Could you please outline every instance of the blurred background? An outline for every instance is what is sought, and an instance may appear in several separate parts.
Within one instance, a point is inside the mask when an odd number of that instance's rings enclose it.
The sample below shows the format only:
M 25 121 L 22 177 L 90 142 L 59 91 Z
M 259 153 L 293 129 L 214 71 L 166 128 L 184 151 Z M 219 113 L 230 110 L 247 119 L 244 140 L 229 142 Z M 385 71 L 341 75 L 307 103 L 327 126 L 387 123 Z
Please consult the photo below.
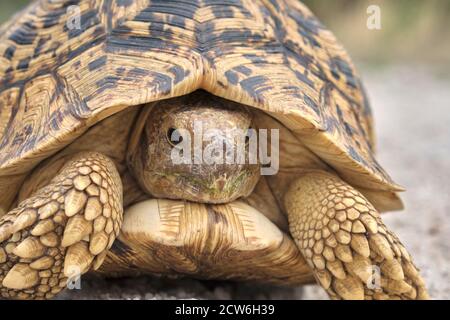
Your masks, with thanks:
M 416 263 L 421 269 L 433 299 L 450 299 L 450 92 L 450 0 L 306 0 L 304 1 L 327 27 L 332 30 L 351 55 L 362 76 L 372 104 L 378 137 L 378 157 L 381 163 L 398 183 L 402 184 L 407 190 L 403 195 L 405 210 L 384 215 L 385 223 L 397 233 L 415 258 Z M 323 292 L 315 286 L 287 290 L 272 288 L 268 289 L 225 283 L 190 281 L 161 281 L 149 278 L 109 281 L 99 280 L 83 282 L 83 290 L 66 293 L 65 298 L 129 298 L 133 299 L 184 298 L 284 298 L 325 299 Z M 4 21 L 16 11 L 27 4 L 27 0 L 0 0 L 0 22 Z M 368 7 L 376 4 L 380 10 L 380 30 L 367 29 Z
M 305 2 L 329 29 L 331 29 L 355 59 L 369 64 L 394 63 L 408 64 L 425 63 L 439 68 L 444 67 L 449 72 L 450 62 L 450 0 L 444 0 L 356 0 L 339 0 L 335 1 L 319 0 L 306 0 Z M 370 30 L 365 26 L 368 18 L 367 8 L 372 5 L 380 7 L 381 21 L 381 30 Z

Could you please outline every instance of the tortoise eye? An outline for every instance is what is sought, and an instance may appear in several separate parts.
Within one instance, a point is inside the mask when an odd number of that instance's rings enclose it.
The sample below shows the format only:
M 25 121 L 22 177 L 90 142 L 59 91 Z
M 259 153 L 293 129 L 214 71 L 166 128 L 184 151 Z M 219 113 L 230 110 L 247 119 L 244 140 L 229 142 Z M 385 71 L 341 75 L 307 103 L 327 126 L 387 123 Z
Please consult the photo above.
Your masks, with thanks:
M 245 142 L 248 146 L 251 137 L 252 137 L 254 133 L 254 129 L 250 127 L 247 131 L 245 138 Z
M 167 139 L 170 145 L 175 146 L 182 142 L 183 141 L 183 137 L 179 134 L 178 130 L 174 128 L 169 128 L 167 132 Z

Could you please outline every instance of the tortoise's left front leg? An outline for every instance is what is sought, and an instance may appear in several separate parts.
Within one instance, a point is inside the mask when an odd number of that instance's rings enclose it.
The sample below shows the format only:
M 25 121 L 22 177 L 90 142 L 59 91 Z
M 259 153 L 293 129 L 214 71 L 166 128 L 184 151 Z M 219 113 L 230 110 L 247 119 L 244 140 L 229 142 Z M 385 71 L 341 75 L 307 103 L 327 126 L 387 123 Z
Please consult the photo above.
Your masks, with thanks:
M 122 221 L 122 183 L 114 164 L 108 157 L 96 152 L 83 152 L 72 157 L 64 166 L 48 185 L 38 190 L 5 215 L 0 218 L 0 295 L 5 298 L 27 299 L 36 298 L 50 298 L 66 287 L 68 277 L 76 277 L 100 266 L 119 231 Z
M 378 212 L 362 194 L 336 176 L 323 172 L 313 172 L 305 175 L 292 183 L 285 197 L 285 205 L 288 215 L 291 233 L 297 245 L 313 269 L 316 279 L 333 299 L 426 299 L 427 295 L 425 285 L 409 254 L 396 236 L 384 225 Z

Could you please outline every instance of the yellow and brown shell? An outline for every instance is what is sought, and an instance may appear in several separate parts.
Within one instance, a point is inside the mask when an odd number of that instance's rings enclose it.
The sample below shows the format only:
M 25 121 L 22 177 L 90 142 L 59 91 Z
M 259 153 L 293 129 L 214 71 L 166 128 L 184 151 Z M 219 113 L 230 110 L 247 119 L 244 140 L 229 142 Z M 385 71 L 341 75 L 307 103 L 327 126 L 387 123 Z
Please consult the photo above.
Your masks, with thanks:
M 399 189 L 374 158 L 372 117 L 360 80 L 347 54 L 334 37 L 303 4 L 296 0 L 115 0 L 36 0 L 0 28 L 0 199 L 2 203 L 11 203 L 23 178 L 38 163 L 64 147 L 102 119 L 128 107 L 186 94 L 201 88 L 221 97 L 261 109 L 279 120 L 352 185 L 391 194 Z

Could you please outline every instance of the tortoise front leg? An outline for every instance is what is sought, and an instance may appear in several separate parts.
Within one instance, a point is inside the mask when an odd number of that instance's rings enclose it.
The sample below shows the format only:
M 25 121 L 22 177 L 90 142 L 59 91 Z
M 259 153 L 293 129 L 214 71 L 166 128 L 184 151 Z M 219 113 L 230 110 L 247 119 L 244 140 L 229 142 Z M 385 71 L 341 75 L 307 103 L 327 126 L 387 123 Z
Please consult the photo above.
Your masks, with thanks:
M 122 183 L 114 164 L 108 157 L 96 152 L 79 153 L 70 159 L 48 185 L 38 190 L 30 197 L 21 202 L 18 207 L 10 211 L 0 219 L 0 292 L 2 297 L 23 299 L 42 298 L 51 298 L 66 286 L 68 278 L 99 267 L 120 230 L 123 210 L 122 203 Z
M 335 176 L 328 173 L 317 172 L 306 174 L 291 185 L 285 197 L 285 205 L 288 215 L 291 234 L 313 270 L 318 281 L 333 299 L 427 299 L 427 294 L 425 285 L 409 254 L 396 236 L 382 222 L 380 215 L 361 193 Z
M 214 205 L 162 199 L 151 199 L 134 205 L 125 211 L 122 230 L 99 271 L 108 275 L 118 275 L 140 273 L 171 275 L 183 275 L 204 279 L 219 279 L 250 280 L 267 283 L 290 285 L 313 281 L 310 269 L 292 240 L 260 212 L 245 203 L 238 201 L 226 204 Z

